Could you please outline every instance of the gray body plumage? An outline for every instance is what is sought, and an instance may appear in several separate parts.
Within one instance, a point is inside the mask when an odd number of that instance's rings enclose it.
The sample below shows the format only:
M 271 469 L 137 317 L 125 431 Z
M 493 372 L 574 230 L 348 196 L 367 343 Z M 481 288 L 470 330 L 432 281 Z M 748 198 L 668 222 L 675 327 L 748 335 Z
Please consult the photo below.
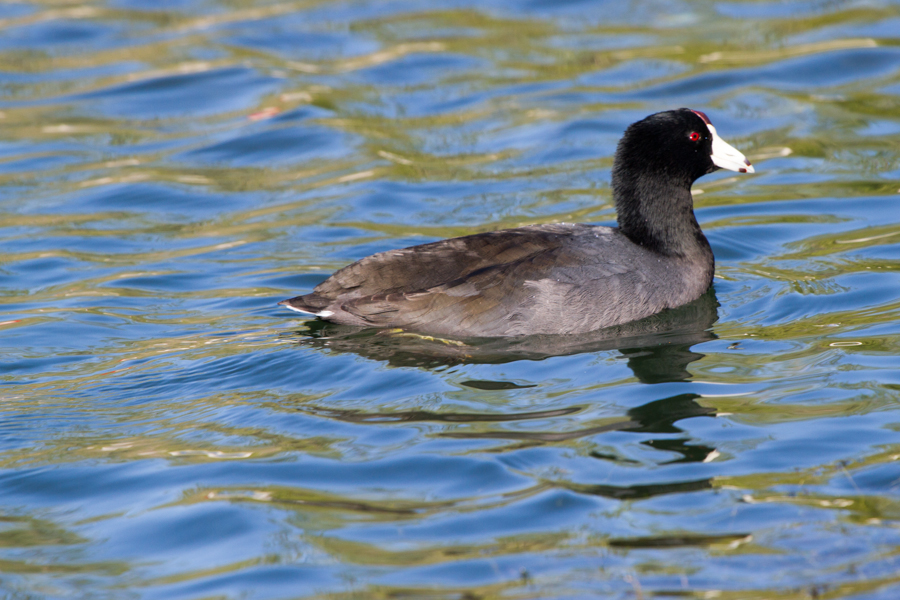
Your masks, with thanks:
M 374 254 L 340 270 L 309 294 L 285 302 L 297 310 L 323 315 L 336 323 L 372 327 L 398 327 L 441 335 L 485 337 L 554 333 L 583 333 L 636 320 L 699 298 L 711 283 L 713 273 L 712 254 L 707 245 L 685 256 L 667 256 L 637 245 L 615 228 L 577 224 L 548 224 L 479 234 Z

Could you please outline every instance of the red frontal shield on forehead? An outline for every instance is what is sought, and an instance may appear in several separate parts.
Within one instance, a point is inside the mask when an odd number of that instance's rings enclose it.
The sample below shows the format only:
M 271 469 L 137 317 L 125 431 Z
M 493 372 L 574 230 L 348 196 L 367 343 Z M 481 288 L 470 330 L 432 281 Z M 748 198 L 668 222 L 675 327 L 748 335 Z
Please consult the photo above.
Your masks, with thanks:
M 706 114 L 700 111 L 694 110 L 692 110 L 692 112 L 701 118 L 707 125 L 711 125 L 711 121 L 710 120 Z

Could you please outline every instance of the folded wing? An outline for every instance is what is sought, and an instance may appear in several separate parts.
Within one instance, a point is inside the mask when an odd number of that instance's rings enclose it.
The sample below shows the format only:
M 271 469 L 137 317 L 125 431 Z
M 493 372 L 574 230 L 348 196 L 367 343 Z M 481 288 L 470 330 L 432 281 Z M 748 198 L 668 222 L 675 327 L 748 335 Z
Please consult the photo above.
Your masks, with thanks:
M 478 336 L 511 335 L 560 330 L 554 319 L 563 313 L 581 315 L 580 319 L 567 319 L 573 331 L 589 331 L 622 321 L 608 322 L 603 307 L 634 305 L 626 318 L 639 318 L 652 308 L 637 292 L 645 285 L 647 274 L 629 269 L 628 256 L 614 250 L 627 241 L 613 229 L 583 225 L 540 225 L 473 235 L 372 255 L 338 271 L 309 294 L 284 301 L 289 307 L 341 323 L 363 326 L 419 329 L 426 322 L 428 332 Z

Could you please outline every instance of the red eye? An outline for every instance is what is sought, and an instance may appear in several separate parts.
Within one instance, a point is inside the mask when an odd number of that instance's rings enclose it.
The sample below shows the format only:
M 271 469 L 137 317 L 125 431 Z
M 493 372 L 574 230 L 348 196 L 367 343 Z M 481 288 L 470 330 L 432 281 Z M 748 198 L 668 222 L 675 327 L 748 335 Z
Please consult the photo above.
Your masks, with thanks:
M 690 140 L 695 142 L 700 140 L 701 136 L 698 132 L 694 132 L 690 133 L 689 138 Z

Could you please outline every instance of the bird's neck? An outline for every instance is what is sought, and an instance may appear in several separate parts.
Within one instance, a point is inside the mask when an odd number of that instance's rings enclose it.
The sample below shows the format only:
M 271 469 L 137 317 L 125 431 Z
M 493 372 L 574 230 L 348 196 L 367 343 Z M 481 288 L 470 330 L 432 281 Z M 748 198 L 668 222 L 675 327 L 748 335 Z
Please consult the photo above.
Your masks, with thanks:
M 653 185 L 647 185 L 650 177 L 616 177 L 613 182 L 614 194 L 619 228 L 632 242 L 667 256 L 712 258 L 711 248 L 695 217 L 689 181 L 653 178 Z

